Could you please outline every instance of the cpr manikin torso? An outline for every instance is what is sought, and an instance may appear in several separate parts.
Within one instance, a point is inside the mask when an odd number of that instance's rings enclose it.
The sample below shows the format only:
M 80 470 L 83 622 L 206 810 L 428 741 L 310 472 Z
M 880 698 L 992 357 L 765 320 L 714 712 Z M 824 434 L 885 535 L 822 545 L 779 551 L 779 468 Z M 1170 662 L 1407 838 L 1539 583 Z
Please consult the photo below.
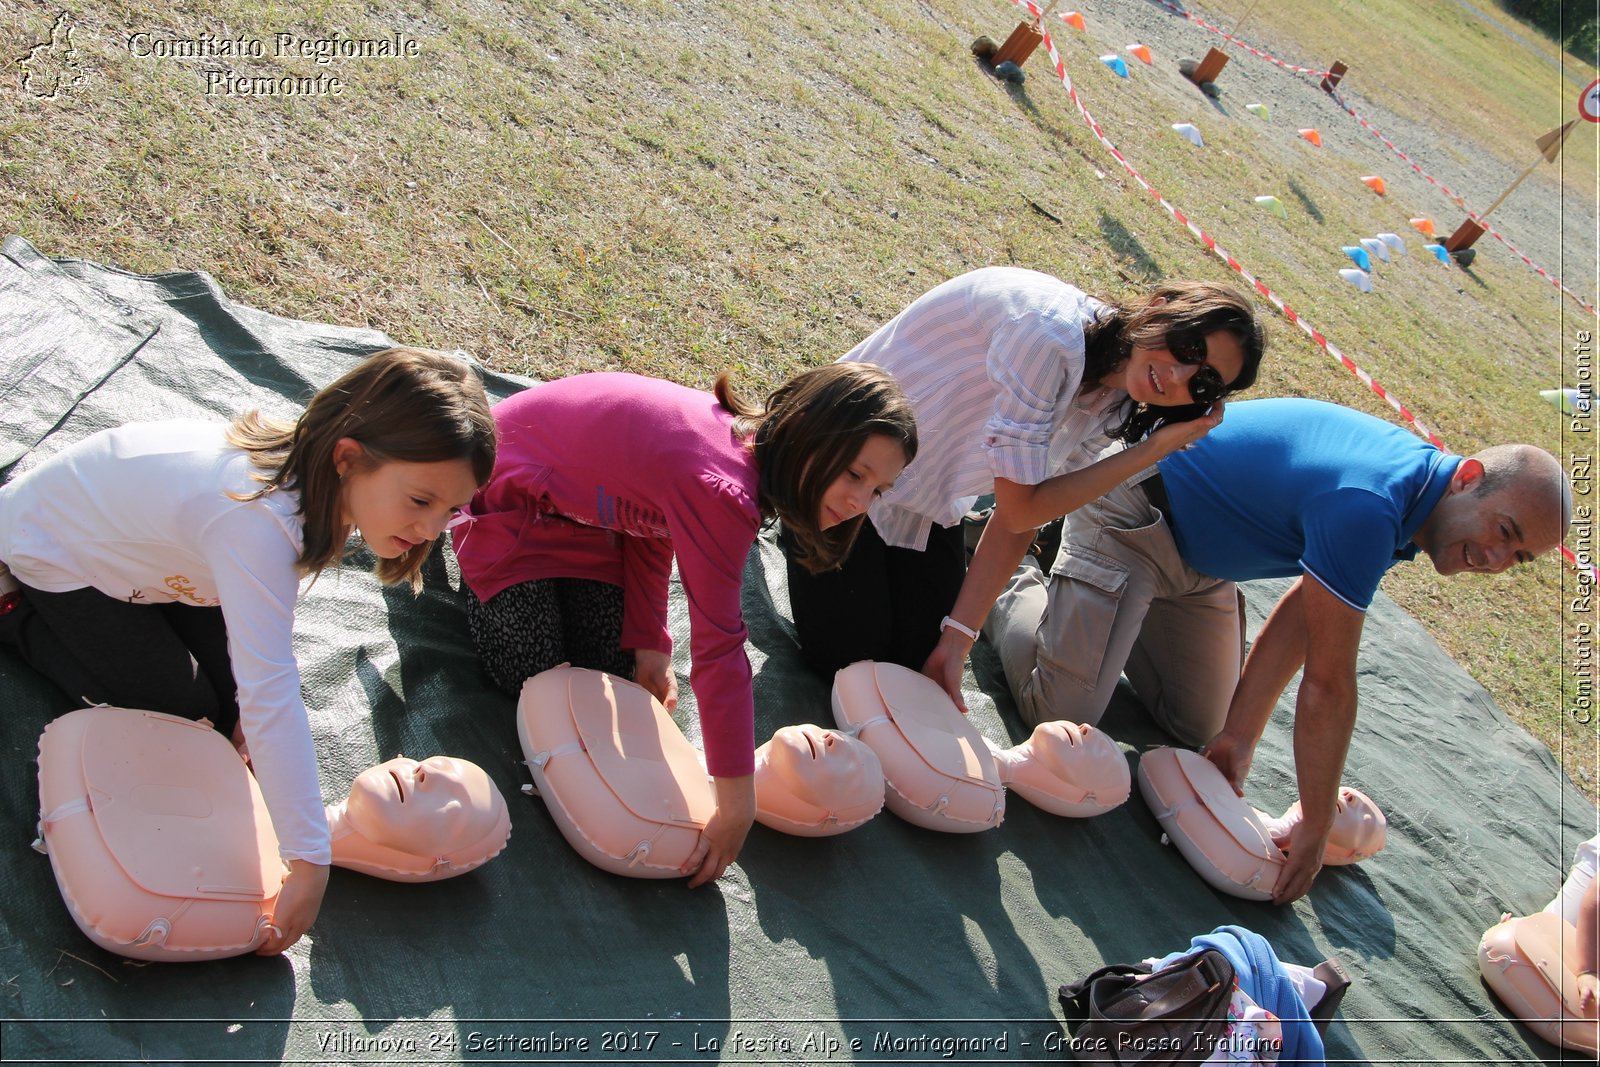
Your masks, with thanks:
M 716 806 L 714 790 L 696 751 L 658 700 L 640 686 L 602 672 L 563 666 L 542 673 L 525 682 L 518 708 L 519 737 L 536 787 L 557 825 L 574 849 L 596 866 L 619 875 L 642 878 L 678 878 Z M 818 836 L 843 832 L 869 819 L 883 804 L 882 772 L 872 753 L 843 735 L 814 726 L 786 727 L 756 753 L 757 818 L 766 825 L 789 833 Z
M 1161 747 L 1145 753 L 1139 760 L 1138 777 L 1141 793 L 1171 841 L 1206 882 L 1223 892 L 1250 900 L 1271 900 L 1287 858 L 1282 850 L 1301 817 L 1298 801 L 1276 820 L 1250 807 L 1232 788 L 1215 764 L 1194 751 Z M 1335 821 L 1323 858 L 1324 865 L 1350 864 L 1374 856 L 1386 843 L 1386 818 L 1372 801 L 1357 790 L 1341 786 Z
M 1556 913 L 1542 912 L 1519 918 L 1507 916 L 1483 935 L 1478 948 L 1479 967 L 1486 983 L 1509 1010 L 1547 1042 L 1594 1056 L 1600 1048 L 1600 1021 L 1581 1010 L 1576 971 L 1579 955 L 1575 928 Z
M 861 661 L 836 673 L 832 700 L 835 717 L 841 728 L 857 734 L 880 758 L 887 786 L 886 805 L 898 816 L 924 828 L 947 832 L 976 832 L 997 827 L 1003 819 L 1007 785 L 1043 809 L 1059 815 L 1088 816 L 1108 811 L 1125 801 L 1132 787 L 1127 762 L 1113 741 L 1103 732 L 1069 723 L 1043 723 L 1025 743 L 1002 750 L 985 739 L 936 683 L 915 671 L 892 664 Z
M 48 724 L 39 741 L 40 834 L 73 919 L 91 940 L 114 953 L 147 960 L 197 961 L 251 953 L 264 941 L 284 872 L 260 789 L 232 745 L 206 723 L 150 712 L 102 707 L 74 711 Z M 396 759 L 360 775 L 349 800 L 328 808 L 335 864 L 391 880 L 420 881 L 451 877 L 481 865 L 503 848 L 509 835 L 509 814 L 502 796 L 482 770 L 469 762 L 436 757 L 422 764 Z M 409 788 L 406 807 L 379 792 L 409 773 L 428 779 Z
M 1477 954 L 1484 981 L 1511 1012 L 1545 1041 L 1595 1057 L 1600 1046 L 1600 1025 L 1595 1008 L 1585 1011 L 1581 1003 L 1578 972 L 1584 964 L 1577 933 L 1586 904 L 1593 906 L 1589 895 L 1600 864 L 1600 835 L 1579 845 L 1572 868 L 1559 893 L 1539 912 L 1520 919 L 1507 914 L 1482 936 Z

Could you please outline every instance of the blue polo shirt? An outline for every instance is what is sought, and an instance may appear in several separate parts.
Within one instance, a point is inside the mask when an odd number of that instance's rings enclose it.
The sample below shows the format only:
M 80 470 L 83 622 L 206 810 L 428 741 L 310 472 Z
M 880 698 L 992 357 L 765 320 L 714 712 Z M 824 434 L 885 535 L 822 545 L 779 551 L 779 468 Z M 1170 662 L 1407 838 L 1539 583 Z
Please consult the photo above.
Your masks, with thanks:
M 1283 398 L 1229 403 L 1223 424 L 1186 450 L 1173 453 L 1158 463 L 1170 502 L 1178 550 L 1193 569 L 1216 578 L 1239 580 L 1309 574 L 1354 609 L 1366 611 L 1387 568 L 1418 553 L 1411 539 L 1444 494 L 1462 457 L 1445 453 L 1405 429 L 1357 411 L 1320 401 Z

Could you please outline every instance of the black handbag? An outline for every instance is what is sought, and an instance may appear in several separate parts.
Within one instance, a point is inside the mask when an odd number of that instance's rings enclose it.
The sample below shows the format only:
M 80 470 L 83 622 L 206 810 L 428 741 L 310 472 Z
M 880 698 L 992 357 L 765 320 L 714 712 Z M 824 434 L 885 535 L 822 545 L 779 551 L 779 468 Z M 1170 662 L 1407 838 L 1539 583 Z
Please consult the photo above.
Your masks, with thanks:
M 1208 948 L 1183 957 L 1152 973 L 1144 966 L 1114 965 L 1098 969 L 1082 981 L 1060 987 L 1059 996 L 1072 1038 L 1068 1046 L 1077 1062 L 1109 1064 L 1201 1064 L 1214 1053 L 1226 1034 L 1228 1009 L 1235 982 L 1233 967 L 1222 953 Z

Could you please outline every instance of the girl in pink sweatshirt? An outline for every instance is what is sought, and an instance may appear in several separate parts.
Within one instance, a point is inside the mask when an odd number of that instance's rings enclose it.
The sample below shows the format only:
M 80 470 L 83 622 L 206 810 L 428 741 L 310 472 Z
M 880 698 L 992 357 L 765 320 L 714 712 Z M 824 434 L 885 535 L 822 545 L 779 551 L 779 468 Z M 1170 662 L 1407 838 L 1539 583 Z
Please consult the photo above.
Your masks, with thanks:
M 535 386 L 494 406 L 500 449 L 492 479 L 471 502 L 471 522 L 454 530 L 456 551 L 468 592 L 468 617 L 475 645 L 493 681 L 514 696 L 528 677 L 565 662 L 635 679 L 671 709 L 677 702 L 667 615 L 669 577 L 675 556 L 688 608 L 692 683 L 697 698 L 708 770 L 715 782 L 719 807 L 684 870 L 694 887 L 719 876 L 738 854 L 754 817 L 752 676 L 740 603 L 743 567 L 763 519 L 782 518 L 806 567 L 833 568 L 847 553 L 867 508 L 915 455 L 917 440 L 911 409 L 891 377 L 871 364 L 837 364 L 804 372 L 773 393 L 763 410 L 748 408 L 735 397 L 724 375 L 713 394 L 634 374 L 587 374 Z

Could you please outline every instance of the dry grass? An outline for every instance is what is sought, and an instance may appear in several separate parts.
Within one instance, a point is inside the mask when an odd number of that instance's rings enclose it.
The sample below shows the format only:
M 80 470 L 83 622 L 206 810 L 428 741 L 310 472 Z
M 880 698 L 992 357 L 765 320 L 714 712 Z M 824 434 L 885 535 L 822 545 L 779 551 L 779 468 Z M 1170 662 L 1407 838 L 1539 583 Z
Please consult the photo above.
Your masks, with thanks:
M 1008 92 L 973 65 L 966 46 L 978 33 L 1004 34 L 1017 18 L 1009 4 L 976 0 L 751 5 L 635 0 L 611 8 L 568 2 L 250 3 L 226 0 L 201 17 L 136 0 L 94 0 L 71 13 L 82 79 L 57 101 L 0 92 L 3 223 L 52 253 L 115 262 L 141 272 L 204 267 L 237 299 L 284 314 L 382 328 L 401 341 L 466 348 L 497 368 L 544 377 L 618 367 L 705 385 L 728 368 L 752 391 L 842 352 L 925 288 L 972 266 L 1014 262 L 1053 272 L 1101 294 L 1124 294 L 1158 277 L 1232 275 L 1135 187 L 1091 136 L 1039 59 L 1024 90 Z M 1337 281 L 1341 245 L 1381 230 L 1404 231 L 1408 213 L 1456 217 L 1402 182 L 1382 201 L 1357 182 L 1380 148 L 1312 88 L 1244 56 L 1230 74 L 1242 88 L 1280 79 L 1284 114 L 1264 128 L 1227 96 L 1214 108 L 1164 64 L 1117 82 L 1096 62 L 1117 17 L 1149 19 L 1156 7 L 1101 4 L 1088 35 L 1060 34 L 1064 58 L 1106 131 L 1159 187 L 1463 452 L 1497 440 L 1528 439 L 1562 452 L 1561 423 L 1536 390 L 1558 384 L 1571 331 L 1593 322 L 1503 249 L 1487 244 L 1470 274 L 1432 264 L 1419 253 L 1379 272 L 1379 292 L 1365 296 Z M 1342 57 L 1356 67 L 1351 84 L 1408 131 L 1436 131 L 1430 167 L 1493 161 L 1478 207 L 1530 158 L 1531 140 L 1570 112 L 1577 88 L 1545 59 L 1464 18 L 1453 0 L 1281 0 L 1252 14 L 1245 36 L 1304 63 Z M 1594 729 L 1575 734 L 1564 706 L 1562 568 L 1546 562 L 1511 577 L 1441 583 L 1411 566 L 1385 583 L 1521 723 L 1564 752 L 1568 767 L 1592 790 Z M 127 35 L 244 34 L 268 39 L 282 29 L 307 36 L 411 34 L 422 52 L 414 59 L 207 61 L 131 56 Z M 1259 393 L 1323 396 L 1392 417 L 1390 409 L 1281 320 Z M 203 95 L 203 69 L 222 65 L 252 74 L 335 72 L 348 86 L 340 97 L 250 99 Z M 1593 137 L 1569 144 L 1566 171 L 1536 174 L 1522 195 L 1573 203 L 1593 228 Z M 49 29 L 54 10 L 27 5 L 0 29 L 0 55 L 20 56 Z M 1519 234 L 1530 255 L 1557 266 L 1561 235 Z M 1202 115 L 1209 147 L 1196 152 L 1166 127 Z M 1251 194 L 1274 190 L 1291 210 L 1287 222 L 1255 209 Z M 1302 112 L 1329 138 L 1321 153 L 1292 134 Z M 1180 24 L 1168 30 L 1204 49 L 1212 39 Z

